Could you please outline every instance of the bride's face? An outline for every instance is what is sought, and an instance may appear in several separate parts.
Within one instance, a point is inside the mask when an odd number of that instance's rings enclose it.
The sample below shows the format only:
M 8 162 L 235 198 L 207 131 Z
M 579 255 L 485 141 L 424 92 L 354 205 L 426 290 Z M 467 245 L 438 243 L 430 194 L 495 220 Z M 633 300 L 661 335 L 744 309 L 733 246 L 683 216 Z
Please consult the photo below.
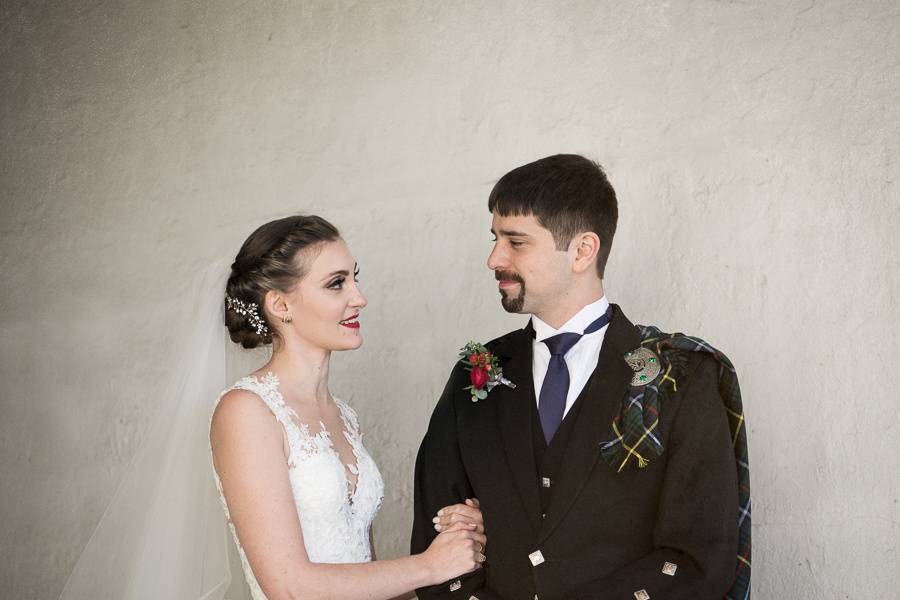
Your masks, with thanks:
M 346 350 L 358 348 L 362 343 L 358 315 L 368 302 L 358 286 L 356 276 L 358 272 L 356 263 L 343 239 L 323 243 L 300 283 L 284 298 L 288 313 L 293 318 L 290 323 L 279 323 L 286 336 L 298 336 L 311 345 L 329 350 Z

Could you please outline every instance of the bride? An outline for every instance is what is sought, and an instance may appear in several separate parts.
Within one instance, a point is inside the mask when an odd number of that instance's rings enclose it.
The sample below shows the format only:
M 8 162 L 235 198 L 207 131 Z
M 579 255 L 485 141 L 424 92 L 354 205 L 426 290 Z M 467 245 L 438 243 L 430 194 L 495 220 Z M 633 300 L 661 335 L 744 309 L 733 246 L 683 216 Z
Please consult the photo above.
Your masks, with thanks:
M 391 598 L 416 588 L 436 584 L 476 569 L 484 559 L 483 522 L 474 500 L 442 510 L 443 523 L 455 519 L 421 555 L 372 562 L 371 524 L 383 500 L 383 484 L 378 469 L 363 445 L 356 413 L 350 406 L 329 394 L 328 379 L 331 352 L 361 347 L 359 314 L 368 302 L 357 285 L 358 267 L 336 228 L 318 216 L 295 216 L 273 221 L 257 229 L 244 243 L 233 264 L 225 289 L 225 320 L 231 339 L 247 348 L 273 343 L 273 358 L 257 372 L 239 381 L 222 395 L 212 417 L 210 435 L 217 484 L 253 598 Z
M 356 263 L 336 228 L 318 216 L 294 216 L 266 223 L 247 238 L 230 268 L 219 262 L 199 277 L 195 294 L 180 301 L 193 313 L 179 332 L 179 364 L 159 383 L 157 408 L 141 444 L 67 581 L 59 600 L 221 600 L 232 597 L 228 537 L 234 538 L 253 600 L 307 598 L 386 599 L 463 575 L 481 567 L 486 542 L 481 514 L 475 499 L 443 508 L 434 519 L 439 534 L 423 554 L 388 560 L 373 560 L 371 525 L 383 499 L 383 483 L 377 467 L 364 446 L 356 412 L 328 391 L 330 353 L 361 346 L 359 314 L 367 303 L 356 283 Z M 225 322 L 230 339 L 248 348 L 272 344 L 273 351 L 268 364 L 225 390 Z

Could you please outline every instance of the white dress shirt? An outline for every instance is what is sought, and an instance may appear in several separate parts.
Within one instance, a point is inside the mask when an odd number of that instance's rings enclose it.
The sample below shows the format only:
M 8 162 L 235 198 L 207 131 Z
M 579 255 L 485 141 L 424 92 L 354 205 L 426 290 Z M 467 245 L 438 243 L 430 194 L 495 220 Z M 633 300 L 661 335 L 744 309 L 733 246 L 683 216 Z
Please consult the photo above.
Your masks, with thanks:
M 533 374 L 535 397 L 539 403 L 540 393 L 551 355 L 547 345 L 542 341 L 563 332 L 572 332 L 580 334 L 594 321 L 604 314 L 610 305 L 604 295 L 599 300 L 587 305 L 558 329 L 555 329 L 532 314 L 532 320 L 535 336 L 533 343 Z M 576 343 L 564 356 L 570 376 L 570 382 L 564 412 L 565 417 L 597 366 L 600 350 L 609 324 L 595 332 L 584 335 Z

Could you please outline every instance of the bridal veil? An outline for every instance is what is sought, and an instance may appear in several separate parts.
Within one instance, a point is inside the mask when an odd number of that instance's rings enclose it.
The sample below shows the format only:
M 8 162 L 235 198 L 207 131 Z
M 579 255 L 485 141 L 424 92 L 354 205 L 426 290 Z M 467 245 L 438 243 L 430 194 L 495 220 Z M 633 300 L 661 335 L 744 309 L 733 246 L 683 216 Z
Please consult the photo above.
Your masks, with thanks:
M 181 360 L 159 388 L 159 404 L 145 437 L 67 582 L 59 600 L 115 599 L 120 600 L 224 600 L 230 584 L 229 547 L 231 542 L 212 474 L 208 435 L 211 414 L 219 393 L 227 387 L 223 306 L 225 285 L 230 268 L 223 260 L 208 268 L 199 281 L 189 302 L 184 303 L 194 314 L 184 332 Z

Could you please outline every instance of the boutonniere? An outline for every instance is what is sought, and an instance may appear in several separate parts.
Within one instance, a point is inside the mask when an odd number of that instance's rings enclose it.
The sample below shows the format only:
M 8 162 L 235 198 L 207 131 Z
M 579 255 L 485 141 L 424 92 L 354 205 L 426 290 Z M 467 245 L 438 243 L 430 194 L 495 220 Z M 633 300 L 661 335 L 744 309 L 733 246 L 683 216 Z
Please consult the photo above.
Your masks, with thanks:
M 471 384 L 463 389 L 470 390 L 472 403 L 485 399 L 490 391 L 495 387 L 502 384 L 514 389 L 516 385 L 504 377 L 497 357 L 493 354 L 483 345 L 470 340 L 460 351 L 460 362 L 466 366 L 466 370 L 469 371 Z

